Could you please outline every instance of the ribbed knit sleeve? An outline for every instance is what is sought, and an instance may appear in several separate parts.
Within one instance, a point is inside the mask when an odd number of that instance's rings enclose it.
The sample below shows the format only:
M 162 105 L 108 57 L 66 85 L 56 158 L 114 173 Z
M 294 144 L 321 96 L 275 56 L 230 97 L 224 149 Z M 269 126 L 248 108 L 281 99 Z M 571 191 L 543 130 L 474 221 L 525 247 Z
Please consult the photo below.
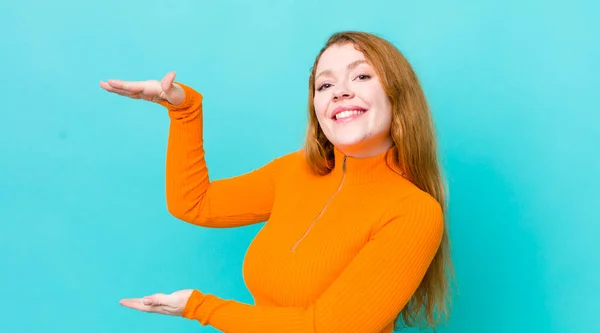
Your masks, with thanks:
M 169 110 L 170 123 L 166 162 L 166 199 L 169 212 L 174 216 L 182 220 L 196 225 L 216 228 L 242 226 L 267 220 L 270 214 L 274 198 L 273 178 L 275 173 L 275 161 L 243 175 L 232 178 L 210 181 L 203 145 L 203 129 L 202 106 L 203 96 L 192 88 L 180 83 L 176 83 L 185 90 L 185 99 L 180 105 L 173 105 L 165 101 L 158 102 Z
M 395 209 L 395 213 L 390 213 L 375 229 L 371 238 L 335 281 L 310 306 L 298 307 L 255 306 L 230 300 L 226 300 L 194 290 L 182 314 L 185 318 L 197 320 L 203 325 L 210 325 L 226 333 L 242 333 L 293 332 L 297 333 L 320 332 L 379 332 L 395 318 L 407 303 L 421 282 L 440 244 L 444 227 L 442 213 L 439 204 L 426 195 L 411 195 L 398 204 L 401 210 Z M 303 279 L 303 271 L 298 271 L 294 279 Z

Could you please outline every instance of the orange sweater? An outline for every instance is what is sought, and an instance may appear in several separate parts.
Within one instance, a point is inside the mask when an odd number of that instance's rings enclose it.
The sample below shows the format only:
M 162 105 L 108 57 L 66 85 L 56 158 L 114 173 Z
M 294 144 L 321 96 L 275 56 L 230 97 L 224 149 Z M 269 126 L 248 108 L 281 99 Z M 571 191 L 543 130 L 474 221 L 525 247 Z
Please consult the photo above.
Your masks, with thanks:
M 385 154 L 363 159 L 347 157 L 335 150 L 335 169 L 325 177 L 312 174 L 300 150 L 275 159 L 261 168 L 240 176 L 210 182 L 204 156 L 202 133 L 202 95 L 179 82 L 186 92 L 186 100 L 177 106 L 161 102 L 168 110 L 171 121 L 167 155 L 166 188 L 169 211 L 177 218 L 196 225 L 216 228 L 242 226 L 267 221 L 249 247 L 243 266 L 244 281 L 255 300 L 254 305 L 224 299 L 194 290 L 181 315 L 225 332 L 303 332 L 391 332 L 395 319 L 417 288 L 439 246 L 443 230 L 442 212 L 438 203 L 430 196 L 386 166 Z

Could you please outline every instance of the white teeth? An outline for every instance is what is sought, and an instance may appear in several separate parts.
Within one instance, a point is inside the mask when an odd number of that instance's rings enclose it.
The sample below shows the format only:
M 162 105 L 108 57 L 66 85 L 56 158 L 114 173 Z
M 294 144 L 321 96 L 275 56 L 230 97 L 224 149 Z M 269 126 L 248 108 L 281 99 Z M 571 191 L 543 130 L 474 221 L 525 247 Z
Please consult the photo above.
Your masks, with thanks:
M 361 114 L 365 112 L 365 111 L 354 110 L 350 110 L 348 111 L 344 111 L 339 113 L 335 115 L 336 120 L 337 120 L 349 117 L 355 115 Z

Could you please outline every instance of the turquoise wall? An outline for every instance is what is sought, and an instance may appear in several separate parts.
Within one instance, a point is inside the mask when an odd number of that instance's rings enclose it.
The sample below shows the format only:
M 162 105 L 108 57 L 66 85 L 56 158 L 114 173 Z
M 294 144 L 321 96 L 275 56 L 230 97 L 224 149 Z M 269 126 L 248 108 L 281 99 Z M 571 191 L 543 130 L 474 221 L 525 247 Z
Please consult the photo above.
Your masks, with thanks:
M 119 306 L 120 298 L 192 288 L 251 303 L 240 273 L 245 249 L 261 225 L 227 230 L 206 230 L 176 220 L 165 210 L 164 169 L 168 119 L 163 107 L 110 94 L 99 88 L 99 81 L 114 78 L 129 80 L 159 79 L 169 71 L 205 95 L 205 141 L 211 177 L 216 179 L 246 172 L 301 146 L 306 122 L 306 87 L 310 64 L 329 34 L 343 29 L 363 30 L 379 34 L 394 42 L 414 65 L 432 106 L 439 134 L 441 154 L 450 185 L 450 228 L 458 285 L 451 322 L 441 332 L 479 333 L 600 332 L 600 217 L 600 160 L 599 43 L 598 2 L 586 1 L 325 1 L 115 1 L 20 1 L 0 3 L 1 50 L 0 159 L 0 314 L 0 332 L 216 332 L 192 321 L 138 312 Z

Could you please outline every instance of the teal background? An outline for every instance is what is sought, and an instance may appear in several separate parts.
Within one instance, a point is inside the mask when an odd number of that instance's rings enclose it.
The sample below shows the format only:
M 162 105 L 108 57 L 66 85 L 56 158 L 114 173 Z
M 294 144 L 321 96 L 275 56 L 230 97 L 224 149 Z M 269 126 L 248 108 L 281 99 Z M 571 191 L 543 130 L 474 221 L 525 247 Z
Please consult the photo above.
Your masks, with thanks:
M 306 122 L 307 75 L 315 55 L 331 33 L 345 29 L 375 32 L 395 43 L 415 67 L 431 104 L 439 134 L 440 152 L 450 187 L 450 230 L 458 284 L 451 321 L 440 332 L 481 333 L 600 332 L 600 213 L 600 137 L 599 114 L 600 4 L 590 1 L 315 1 L 100 1 L 21 1 L 0 3 L 1 51 L 0 162 L 0 332 L 216 332 L 193 321 L 139 312 L 121 307 L 118 299 L 190 288 L 245 302 L 252 302 L 240 272 L 245 249 L 261 225 L 227 230 L 202 229 L 174 219 L 165 209 L 164 168 L 168 118 L 163 107 L 106 93 L 99 86 L 99 81 L 114 78 L 129 80 L 159 79 L 171 69 L 178 73 L 177 78 L 205 94 L 205 140 L 211 179 L 242 174 L 301 146 Z

